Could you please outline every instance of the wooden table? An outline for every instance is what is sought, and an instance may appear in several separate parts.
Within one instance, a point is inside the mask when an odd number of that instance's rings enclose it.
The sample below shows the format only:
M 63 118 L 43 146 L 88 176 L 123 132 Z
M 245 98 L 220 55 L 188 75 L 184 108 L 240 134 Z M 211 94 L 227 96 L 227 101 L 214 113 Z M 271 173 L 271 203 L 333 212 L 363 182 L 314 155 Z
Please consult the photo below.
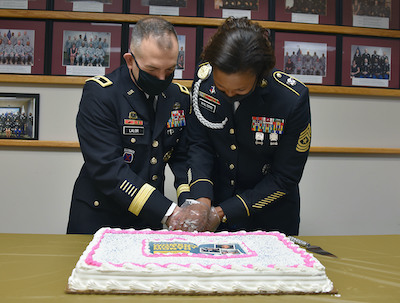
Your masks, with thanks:
M 400 303 L 400 235 L 372 236 L 327 236 L 299 237 L 338 255 L 337 259 L 325 256 L 315 255 L 325 266 L 329 277 L 338 291 L 339 295 L 284 295 L 258 296 L 186 296 L 120 295 L 87 295 L 65 294 L 67 280 L 79 257 L 93 236 L 78 235 L 0 234 L 0 302 L 9 303 L 30 302 L 39 303 L 55 302 L 59 303 L 70 302 L 128 302 L 132 303 L 159 302 L 167 303 L 184 302 L 206 303 L 213 302 L 229 303 L 246 302 L 336 302 L 355 303 L 366 302 L 389 303 Z

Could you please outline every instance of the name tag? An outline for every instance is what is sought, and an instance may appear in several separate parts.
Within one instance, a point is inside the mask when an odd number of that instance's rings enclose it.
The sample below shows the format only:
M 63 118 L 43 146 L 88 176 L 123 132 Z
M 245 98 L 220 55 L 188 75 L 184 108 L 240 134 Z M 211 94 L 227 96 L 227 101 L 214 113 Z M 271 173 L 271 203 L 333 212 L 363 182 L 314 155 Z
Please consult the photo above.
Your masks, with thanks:
M 123 126 L 123 135 L 144 135 L 144 127 L 138 126 Z
M 199 105 L 209 111 L 213 113 L 217 112 L 216 111 L 216 105 L 202 98 L 199 98 L 200 103 Z

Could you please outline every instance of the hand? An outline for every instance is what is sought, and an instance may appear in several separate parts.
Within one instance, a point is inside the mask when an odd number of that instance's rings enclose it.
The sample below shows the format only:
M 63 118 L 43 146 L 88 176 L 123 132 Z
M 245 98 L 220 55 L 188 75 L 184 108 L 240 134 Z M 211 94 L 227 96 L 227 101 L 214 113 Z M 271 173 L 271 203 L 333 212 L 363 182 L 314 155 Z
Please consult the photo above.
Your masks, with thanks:
M 165 223 L 167 226 L 169 230 L 180 230 L 182 229 L 182 225 L 184 221 L 184 212 L 182 212 L 182 209 L 178 206 L 176 206 L 173 212 L 168 218 Z
M 206 202 L 195 200 L 188 199 L 183 203 L 179 209 L 170 216 L 166 222 L 169 228 L 174 230 L 177 229 L 193 232 L 194 231 L 204 231 L 208 220 L 210 209 L 210 205 Z
M 212 207 L 211 208 L 209 214 L 207 223 L 205 227 L 205 231 L 209 231 L 214 232 L 218 227 L 221 221 L 220 216 L 219 216 L 217 211 L 216 208 Z

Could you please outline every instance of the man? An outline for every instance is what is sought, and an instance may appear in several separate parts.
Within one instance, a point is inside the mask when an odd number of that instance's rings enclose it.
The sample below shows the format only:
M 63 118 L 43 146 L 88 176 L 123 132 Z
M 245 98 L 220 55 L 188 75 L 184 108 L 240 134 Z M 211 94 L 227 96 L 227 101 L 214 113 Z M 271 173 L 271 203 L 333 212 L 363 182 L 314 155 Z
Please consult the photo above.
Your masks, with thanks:
M 82 66 L 86 65 L 86 59 L 87 47 L 85 46 L 85 42 L 82 42 L 80 47 L 78 47 L 77 64 L 78 66 L 81 63 Z
M 104 62 L 105 53 L 101 45 L 99 45 L 97 49 L 96 47 L 95 54 L 95 65 L 100 67 L 103 66 Z
M 33 65 L 33 50 L 34 52 L 32 45 L 31 47 L 30 42 L 28 39 L 24 48 L 24 57 L 23 61 L 25 65 Z
M 130 51 L 123 55 L 126 63 L 108 75 L 91 78 L 85 84 L 76 123 L 81 148 L 85 162 L 74 187 L 67 232 L 92 234 L 101 227 L 105 226 L 125 228 L 162 228 L 162 222 L 167 224 L 181 211 L 179 207 L 163 195 L 165 165 L 169 164 L 175 176 L 175 185 L 177 189 L 178 201 L 183 202 L 189 193 L 186 158 L 186 117 L 189 113 L 189 93 L 187 88 L 171 83 L 176 65 L 178 53 L 178 42 L 176 32 L 170 23 L 161 18 L 151 17 L 139 21 L 132 30 Z

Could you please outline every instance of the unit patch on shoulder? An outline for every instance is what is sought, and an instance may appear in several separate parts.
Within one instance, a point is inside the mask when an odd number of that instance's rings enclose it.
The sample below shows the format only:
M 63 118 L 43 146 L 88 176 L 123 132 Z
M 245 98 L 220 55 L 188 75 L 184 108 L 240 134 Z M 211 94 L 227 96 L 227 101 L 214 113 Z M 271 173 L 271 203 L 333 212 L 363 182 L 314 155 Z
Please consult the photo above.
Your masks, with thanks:
M 303 88 L 304 87 L 305 87 L 304 83 L 293 77 L 289 74 L 279 71 L 275 71 L 273 74 L 273 78 L 280 84 L 287 88 L 297 95 L 299 96 L 300 94 L 298 90 Z M 300 83 L 300 86 L 296 85 Z
M 187 87 L 182 85 L 178 83 L 173 83 L 176 84 L 178 86 L 181 92 L 186 94 L 190 95 L 190 93 Z
M 311 127 L 310 123 L 309 123 L 306 128 L 306 129 L 301 132 L 299 136 L 298 142 L 296 147 L 296 151 L 301 152 L 305 152 L 309 150 L 311 141 Z
M 105 87 L 109 86 L 113 84 L 113 82 L 106 77 L 104 76 L 97 76 L 90 78 L 85 81 L 86 82 L 90 81 L 94 81 L 98 83 L 100 86 Z

